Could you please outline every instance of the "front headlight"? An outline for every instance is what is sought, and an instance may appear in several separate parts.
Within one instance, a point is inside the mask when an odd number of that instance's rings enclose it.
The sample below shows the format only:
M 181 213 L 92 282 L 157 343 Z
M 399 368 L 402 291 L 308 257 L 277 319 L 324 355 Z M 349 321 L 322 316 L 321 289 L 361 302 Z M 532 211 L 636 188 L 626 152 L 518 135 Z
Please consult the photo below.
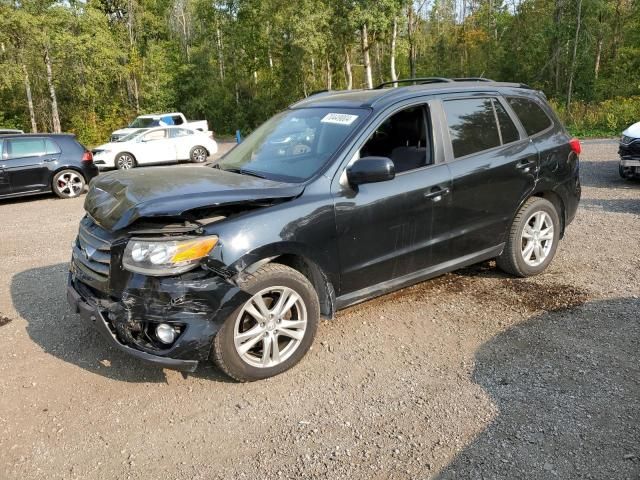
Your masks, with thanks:
M 132 272 L 155 276 L 173 275 L 183 273 L 196 267 L 200 262 L 202 258 L 206 257 L 219 240 L 217 236 L 200 237 L 180 240 L 149 240 L 131 239 L 126 246 L 123 259 L 123 267 Z

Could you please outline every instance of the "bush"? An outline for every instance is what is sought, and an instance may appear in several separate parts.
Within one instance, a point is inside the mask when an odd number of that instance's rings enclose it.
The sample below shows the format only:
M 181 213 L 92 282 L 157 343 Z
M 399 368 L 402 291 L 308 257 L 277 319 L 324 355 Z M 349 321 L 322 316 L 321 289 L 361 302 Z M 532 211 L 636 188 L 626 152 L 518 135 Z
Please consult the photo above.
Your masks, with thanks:
M 553 100 L 550 103 L 573 135 L 580 137 L 600 137 L 619 136 L 623 130 L 632 124 L 640 121 L 640 96 L 617 98 L 595 103 L 576 101 L 571 104 L 570 111 L 566 110 L 565 105 Z

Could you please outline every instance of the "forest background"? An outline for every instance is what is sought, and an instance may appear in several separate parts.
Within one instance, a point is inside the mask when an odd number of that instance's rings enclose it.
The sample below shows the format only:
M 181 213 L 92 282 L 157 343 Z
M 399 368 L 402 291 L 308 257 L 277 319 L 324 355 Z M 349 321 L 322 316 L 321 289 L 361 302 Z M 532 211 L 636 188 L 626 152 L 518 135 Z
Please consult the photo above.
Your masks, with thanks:
M 431 76 L 448 77 L 480 76 L 502 81 L 521 82 L 544 91 L 573 134 L 584 137 L 617 135 L 630 124 L 640 120 L 640 0 L 225 0 L 63 0 L 0 0 L 0 127 L 22 128 L 26 131 L 73 132 L 88 146 L 106 141 L 112 130 L 124 126 L 139 113 L 181 111 L 193 119 L 206 119 L 216 135 L 228 135 L 239 129 L 245 134 L 279 110 L 317 90 L 368 88 L 398 78 Z

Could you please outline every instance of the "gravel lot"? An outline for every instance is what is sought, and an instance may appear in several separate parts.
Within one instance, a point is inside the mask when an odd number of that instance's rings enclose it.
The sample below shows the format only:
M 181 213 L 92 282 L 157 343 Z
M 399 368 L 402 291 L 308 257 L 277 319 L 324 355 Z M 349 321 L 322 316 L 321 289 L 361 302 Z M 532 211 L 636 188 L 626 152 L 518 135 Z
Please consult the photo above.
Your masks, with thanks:
M 297 367 L 284 375 L 253 384 L 233 384 L 210 366 L 184 378 L 177 372 L 147 367 L 111 349 L 67 307 L 65 296 L 66 269 L 84 198 L 69 200 L 41 197 L 1 202 L 0 296 L 0 478 L 30 479 L 79 478 L 173 478 L 177 479 L 282 478 L 418 479 L 437 478 L 559 478 L 640 479 L 640 183 L 623 182 L 617 175 L 616 144 L 610 141 L 585 142 L 582 158 L 583 201 L 547 274 L 522 281 L 504 276 L 489 262 L 342 311 L 334 322 L 322 322 L 314 348 Z

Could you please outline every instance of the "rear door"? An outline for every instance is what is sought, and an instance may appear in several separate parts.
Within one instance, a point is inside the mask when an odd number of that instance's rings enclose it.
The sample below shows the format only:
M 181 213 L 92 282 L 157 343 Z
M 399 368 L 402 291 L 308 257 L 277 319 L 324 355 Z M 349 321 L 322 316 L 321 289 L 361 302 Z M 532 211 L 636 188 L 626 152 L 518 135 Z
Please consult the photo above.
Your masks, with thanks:
M 8 174 L 5 169 L 6 165 L 5 155 L 6 141 L 0 140 L 0 195 L 5 195 L 11 193 L 11 188 Z
M 5 171 L 8 176 L 11 187 L 12 193 L 23 193 L 47 189 L 50 187 L 51 171 L 50 167 L 58 161 L 61 151 L 59 147 L 52 139 L 39 137 L 25 137 L 21 138 L 13 138 L 5 140 L 6 155 L 3 152 L 3 162 Z
M 447 161 L 452 173 L 452 192 L 450 218 L 450 259 L 456 259 L 486 252 L 504 242 L 505 234 L 520 204 L 534 189 L 538 168 L 538 152 L 533 144 L 512 117 L 504 99 L 499 94 L 473 94 L 444 96 L 441 104 L 450 140 L 447 144 Z
M 191 130 L 183 128 L 173 128 L 169 130 L 171 141 L 176 151 L 177 160 L 186 160 L 190 158 L 190 149 L 194 146 L 193 133 Z

